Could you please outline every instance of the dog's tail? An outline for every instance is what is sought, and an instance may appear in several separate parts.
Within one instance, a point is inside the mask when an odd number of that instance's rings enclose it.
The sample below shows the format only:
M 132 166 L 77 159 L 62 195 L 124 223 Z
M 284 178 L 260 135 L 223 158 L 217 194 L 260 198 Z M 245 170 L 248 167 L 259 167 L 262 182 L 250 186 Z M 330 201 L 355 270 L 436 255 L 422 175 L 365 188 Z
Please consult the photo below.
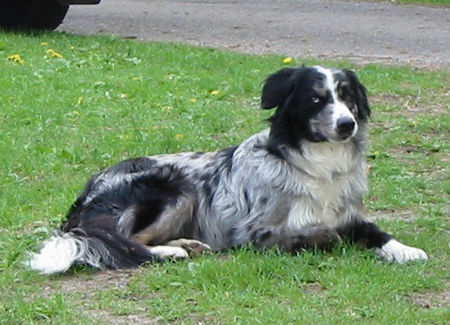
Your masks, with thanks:
M 44 243 L 42 248 L 39 253 L 32 254 L 27 263 L 30 268 L 45 274 L 61 273 L 67 271 L 72 264 L 77 263 L 86 264 L 98 269 L 117 269 L 132 268 L 144 263 L 153 261 L 158 259 L 145 246 L 132 241 L 117 233 L 112 232 L 108 232 L 102 229 L 93 229 L 87 230 L 76 228 L 68 232 L 57 232 Z

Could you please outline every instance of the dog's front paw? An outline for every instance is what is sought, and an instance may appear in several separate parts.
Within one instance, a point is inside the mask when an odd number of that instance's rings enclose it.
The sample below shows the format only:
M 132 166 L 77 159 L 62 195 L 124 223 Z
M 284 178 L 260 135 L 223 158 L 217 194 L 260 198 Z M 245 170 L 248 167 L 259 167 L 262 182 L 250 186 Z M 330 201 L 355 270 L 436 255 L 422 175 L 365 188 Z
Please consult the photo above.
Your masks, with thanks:
M 425 252 L 421 249 L 413 247 L 408 246 L 401 243 L 394 239 L 389 240 L 389 241 L 376 251 L 379 256 L 388 262 L 392 262 L 405 263 L 410 261 L 421 260 L 427 260 L 428 258 Z

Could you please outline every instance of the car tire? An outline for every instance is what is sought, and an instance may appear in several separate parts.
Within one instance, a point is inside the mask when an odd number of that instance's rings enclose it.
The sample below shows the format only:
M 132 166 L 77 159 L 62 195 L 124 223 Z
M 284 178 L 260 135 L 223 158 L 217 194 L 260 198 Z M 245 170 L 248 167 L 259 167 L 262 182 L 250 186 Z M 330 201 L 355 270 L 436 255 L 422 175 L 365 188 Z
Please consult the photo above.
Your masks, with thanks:
M 7 30 L 52 30 L 58 27 L 62 22 L 68 10 L 69 6 L 60 4 L 57 0 L 0 0 L 0 27 Z

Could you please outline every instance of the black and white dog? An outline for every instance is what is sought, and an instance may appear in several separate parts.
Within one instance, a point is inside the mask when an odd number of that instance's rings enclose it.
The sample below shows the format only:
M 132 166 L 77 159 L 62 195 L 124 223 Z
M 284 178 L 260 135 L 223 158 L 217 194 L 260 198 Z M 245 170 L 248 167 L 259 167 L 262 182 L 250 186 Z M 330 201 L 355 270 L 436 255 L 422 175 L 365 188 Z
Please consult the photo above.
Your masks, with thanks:
M 367 176 L 365 156 L 367 122 L 370 112 L 365 89 L 352 71 L 315 67 L 284 68 L 268 77 L 263 87 L 261 103 L 263 109 L 277 108 L 270 120 L 271 128 L 250 137 L 239 145 L 218 152 L 169 154 L 126 160 L 92 177 L 68 213 L 67 220 L 56 234 L 46 241 L 38 254 L 32 255 L 28 263 L 32 269 L 48 274 L 66 271 L 73 263 L 84 263 L 97 268 L 130 268 L 146 262 L 168 258 L 186 258 L 189 252 L 205 249 L 219 250 L 250 243 L 260 248 L 277 247 L 288 252 L 295 252 L 310 248 L 327 248 L 342 239 L 371 248 L 387 261 L 403 262 L 428 259 L 424 251 L 400 243 L 361 216 L 362 196 L 367 190 Z

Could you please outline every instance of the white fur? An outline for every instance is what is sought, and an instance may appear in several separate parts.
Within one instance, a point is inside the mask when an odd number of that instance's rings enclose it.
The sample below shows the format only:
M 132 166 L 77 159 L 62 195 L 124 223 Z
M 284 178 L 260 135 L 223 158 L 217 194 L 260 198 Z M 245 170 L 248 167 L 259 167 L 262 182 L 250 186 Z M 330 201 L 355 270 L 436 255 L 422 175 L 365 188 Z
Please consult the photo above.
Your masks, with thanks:
M 362 195 L 367 192 L 367 181 L 365 171 L 365 162 L 362 156 L 353 157 L 352 148 L 343 143 L 313 143 L 305 142 L 302 147 L 303 155 L 292 151 L 293 162 L 302 172 L 293 173 L 285 178 L 292 180 L 294 184 L 301 184 L 302 189 L 298 191 L 299 197 L 293 204 L 289 213 L 288 224 L 295 229 L 300 229 L 305 226 L 319 223 L 334 227 L 350 222 L 352 217 L 358 214 L 354 206 L 344 202 L 353 195 Z
M 155 255 L 161 259 L 166 259 L 170 258 L 179 259 L 183 259 L 188 257 L 188 254 L 186 250 L 180 247 L 161 245 L 162 246 L 157 246 L 149 247 L 149 250 L 151 254 Z
M 86 247 L 82 241 L 71 236 L 70 233 L 60 235 L 55 235 L 46 241 L 45 242 L 40 252 L 36 254 L 32 254 L 28 262 L 27 263 L 30 268 L 44 274 L 49 274 L 65 272 L 72 264 L 76 260 L 80 258 L 85 253 Z
M 401 243 L 394 239 L 391 239 L 384 245 L 380 248 L 376 250 L 377 254 L 381 257 L 388 262 L 392 262 L 405 263 L 410 261 L 421 260 L 427 260 L 428 258 L 425 252 L 418 248 L 408 246 Z

